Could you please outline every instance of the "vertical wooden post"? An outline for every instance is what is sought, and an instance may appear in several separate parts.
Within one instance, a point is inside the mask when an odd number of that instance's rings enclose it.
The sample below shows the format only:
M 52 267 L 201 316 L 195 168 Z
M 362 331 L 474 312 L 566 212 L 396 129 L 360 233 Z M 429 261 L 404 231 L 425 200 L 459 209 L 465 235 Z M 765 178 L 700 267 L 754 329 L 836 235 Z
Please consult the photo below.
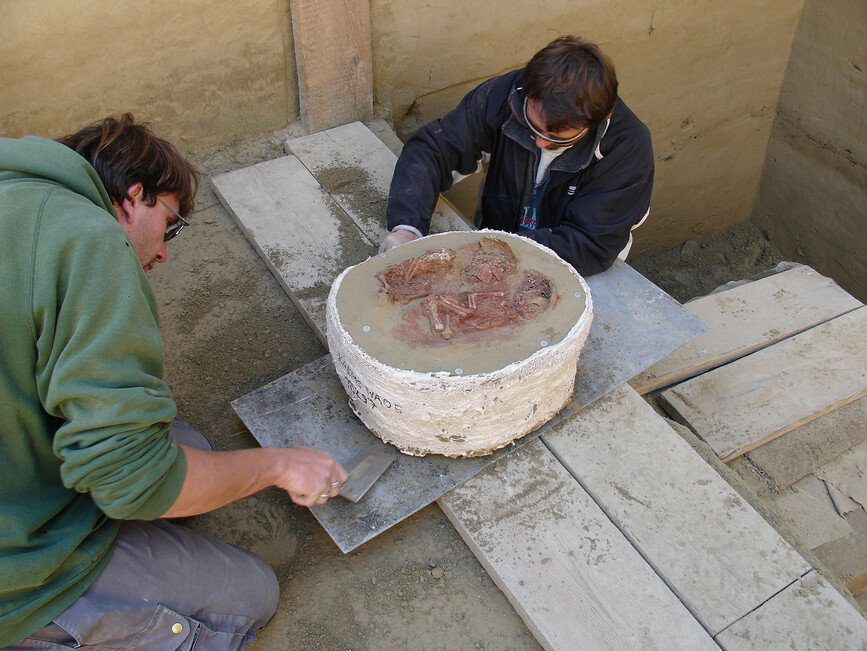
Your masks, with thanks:
M 360 120 L 371 119 L 373 103 L 369 0 L 291 0 L 290 5 L 299 87 L 299 98 L 302 122 L 309 133 Z

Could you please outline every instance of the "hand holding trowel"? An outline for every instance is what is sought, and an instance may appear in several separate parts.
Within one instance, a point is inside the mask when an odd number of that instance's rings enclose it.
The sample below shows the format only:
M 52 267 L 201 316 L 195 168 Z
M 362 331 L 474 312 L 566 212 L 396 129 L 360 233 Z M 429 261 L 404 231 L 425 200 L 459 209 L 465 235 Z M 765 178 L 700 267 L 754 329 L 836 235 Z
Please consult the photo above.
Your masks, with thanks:
M 393 452 L 376 446 L 369 446 L 342 464 L 348 478 L 340 485 L 338 494 L 348 500 L 356 503 L 361 498 L 397 457 Z

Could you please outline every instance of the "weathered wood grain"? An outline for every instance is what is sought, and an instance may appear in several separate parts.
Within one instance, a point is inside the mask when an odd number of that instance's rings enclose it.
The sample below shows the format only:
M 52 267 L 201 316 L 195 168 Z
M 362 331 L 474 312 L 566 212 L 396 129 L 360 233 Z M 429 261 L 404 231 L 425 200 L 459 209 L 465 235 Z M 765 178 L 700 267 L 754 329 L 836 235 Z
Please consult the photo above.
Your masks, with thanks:
M 709 643 L 709 636 L 666 586 L 674 582 L 656 576 L 629 543 L 637 540 L 618 531 L 568 474 L 535 440 L 509 454 L 502 452 L 498 461 L 441 499 L 451 518 L 510 597 L 544 645 L 554 649 L 609 645 L 613 648 L 699 648 Z M 579 373 L 575 400 L 602 395 L 636 372 L 698 332 L 695 318 L 682 310 L 672 310 L 652 285 L 636 286 L 635 273 L 623 264 L 598 277 L 600 299 L 611 296 L 609 315 L 599 320 L 598 342 L 585 351 L 584 360 L 609 361 L 598 374 L 589 366 Z M 232 404 L 262 444 L 295 445 L 313 437 L 315 445 L 333 450 L 341 459 L 357 446 L 370 444 L 372 437 L 349 411 L 327 356 L 306 370 L 304 379 L 291 374 Z M 345 552 L 430 502 L 435 496 L 420 497 L 412 482 L 427 484 L 443 483 L 439 495 L 450 487 L 447 481 L 478 460 L 411 459 L 425 467 L 426 476 L 410 463 L 397 462 L 365 497 L 372 509 L 345 514 L 322 504 L 317 516 L 334 538 L 333 526 L 346 528 Z M 255 244 L 261 231 L 281 244 L 298 229 L 304 238 L 316 228 L 305 224 L 320 215 L 335 220 L 325 227 L 344 245 L 346 232 L 367 247 L 375 247 L 377 238 L 365 237 L 347 216 L 349 212 L 365 230 L 365 216 L 340 195 L 352 194 L 339 178 L 321 174 L 323 166 L 317 172 L 344 209 L 340 210 L 308 172 L 300 184 L 306 193 L 296 207 L 282 189 L 258 205 L 258 199 L 244 198 L 251 212 L 287 211 L 291 217 L 276 230 L 249 219 L 247 234 L 263 255 L 264 246 Z M 292 273 L 278 275 L 284 288 L 308 286 L 310 265 L 321 261 L 314 254 Z M 752 579 L 763 591 L 787 551 L 772 549 L 770 567 Z M 340 271 L 327 266 L 314 268 L 320 292 Z M 316 254 L 338 249 L 329 234 L 313 234 Z M 311 325 L 318 323 L 313 301 L 295 300 Z M 265 170 L 237 180 L 239 185 L 257 189 Z M 527 467 L 519 456 L 526 447 L 537 460 Z M 597 458 L 605 466 L 620 465 L 620 457 Z M 270 180 L 295 192 L 278 173 Z M 344 167 L 359 160 L 335 157 Z M 721 577 L 715 576 L 707 583 L 715 589 Z M 281 269 L 279 256 L 271 269 Z M 369 193 L 370 180 L 360 187 Z M 658 513 L 658 519 L 665 520 L 669 513 Z M 320 206 L 310 199 L 320 195 Z M 504 463 L 518 464 L 511 470 Z
M 309 133 L 357 120 L 372 118 L 373 88 L 369 3 L 363 0 L 332 0 L 325 2 L 314 0 L 289 0 L 302 121 Z
M 522 447 L 442 497 L 438 503 L 545 649 L 712 649 L 717 647 L 705 631 L 550 452 L 537 440 Z
M 295 156 L 285 156 L 214 177 L 213 185 L 221 201 L 287 292 L 319 339 L 325 344 L 325 302 L 332 282 L 346 267 L 361 262 L 376 252 L 378 247 L 361 233 L 354 223 Z
M 867 439 L 867 398 L 860 398 L 799 427 L 747 453 L 748 458 L 773 481 L 775 490 L 781 490 L 800 480 L 817 468 L 831 461 L 850 448 Z
M 847 451 L 828 463 L 816 469 L 815 473 L 817 477 L 837 488 L 844 496 L 854 501 L 867 511 L 867 442 L 863 442 Z M 850 505 L 849 510 L 853 509 L 855 505 Z
M 861 651 L 867 646 L 867 620 L 814 570 L 813 570 L 765 603 L 759 608 L 733 624 L 714 638 L 726 651 L 785 650 L 827 649 Z
M 317 133 L 287 141 L 286 146 L 305 166 L 355 222 L 363 233 L 373 242 L 380 242 L 386 234 L 385 215 L 389 188 L 397 157 L 368 127 L 358 121 Z M 430 234 L 459 230 L 468 230 L 473 227 L 441 196 L 431 219 Z
M 708 324 L 708 330 L 631 380 L 629 384 L 642 395 L 685 380 L 732 361 L 859 307 L 862 303 L 844 291 L 832 280 L 819 274 L 807 266 L 800 266 L 777 274 L 688 302 L 684 306 Z
M 827 413 L 867 395 L 867 308 L 861 307 L 755 353 L 659 393 L 663 407 L 677 418 L 687 423 L 726 461 L 750 451 Z
M 568 419 L 544 434 L 542 440 L 601 507 L 633 541 L 644 556 L 708 630 L 717 633 L 765 601 L 809 570 L 811 566 L 769 525 L 633 390 L 625 385 L 592 404 L 575 417 Z
M 829 495 L 826 485 L 812 474 L 808 474 L 789 488 L 779 493 L 770 493 L 766 498 L 766 505 L 786 527 L 787 531 L 797 538 L 805 549 L 813 549 L 853 533 L 852 529 L 845 518 L 841 517 Z

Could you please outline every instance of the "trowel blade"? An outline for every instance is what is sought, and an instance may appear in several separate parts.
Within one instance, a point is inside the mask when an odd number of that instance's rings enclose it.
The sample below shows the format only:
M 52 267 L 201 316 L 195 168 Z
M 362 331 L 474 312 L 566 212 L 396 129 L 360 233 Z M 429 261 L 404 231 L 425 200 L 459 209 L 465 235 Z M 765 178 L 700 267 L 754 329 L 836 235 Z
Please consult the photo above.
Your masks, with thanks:
M 363 450 L 341 465 L 348 474 L 347 480 L 339 487 L 339 495 L 353 502 L 357 502 L 368 490 L 396 458 L 395 453 L 375 446 L 371 446 Z

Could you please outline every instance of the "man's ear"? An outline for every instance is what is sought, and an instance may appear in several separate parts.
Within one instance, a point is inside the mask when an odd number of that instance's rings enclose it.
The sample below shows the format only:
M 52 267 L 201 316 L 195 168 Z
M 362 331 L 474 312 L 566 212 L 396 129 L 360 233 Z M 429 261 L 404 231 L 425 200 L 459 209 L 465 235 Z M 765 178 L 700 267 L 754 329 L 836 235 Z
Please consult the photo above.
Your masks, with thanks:
M 113 200 L 112 204 L 117 214 L 119 222 L 123 225 L 129 225 L 135 220 L 135 205 L 140 201 L 143 194 L 143 187 L 141 183 L 135 183 L 127 189 L 128 198 L 125 196 L 120 204 Z
M 142 200 L 143 194 L 143 187 L 140 182 L 136 182 L 127 189 L 127 196 L 131 198 L 133 202 Z

